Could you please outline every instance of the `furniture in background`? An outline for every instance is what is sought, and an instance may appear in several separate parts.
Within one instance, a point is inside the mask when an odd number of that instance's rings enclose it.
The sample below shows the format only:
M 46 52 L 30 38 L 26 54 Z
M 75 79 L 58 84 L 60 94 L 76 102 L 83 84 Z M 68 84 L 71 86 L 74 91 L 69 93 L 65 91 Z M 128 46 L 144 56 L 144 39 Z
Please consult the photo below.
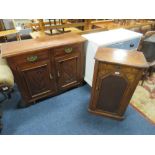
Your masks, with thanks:
M 5 44 L 5 43 L 1 45 L 2 57 L 7 59 L 8 63 L 12 70 L 15 77 L 15 80 L 21 93 L 23 99 L 19 106 L 24 107 L 30 105 L 39 99 L 41 99 L 48 96 L 55 95 L 59 93 L 79 85 L 83 84 L 84 60 L 84 45 L 85 39 L 78 35 L 70 33 L 65 34 L 61 34 L 56 36 L 47 36 L 42 38 L 26 40 L 18 42 L 12 42 Z
M 15 33 L 17 40 L 21 40 L 21 38 L 18 30 L 14 29 L 13 29 L 11 30 L 0 31 L 0 37 L 5 37 L 6 41 L 8 40 L 7 37 L 11 35 L 14 35 Z
M 16 21 L 12 19 L 1 19 L 0 22 L 0 41 L 1 43 L 6 42 L 14 41 L 24 39 L 31 39 L 30 32 L 31 32 L 33 31 L 29 28 L 25 28 L 27 27 L 22 23 L 17 23 L 20 21 Z
M 155 22 L 151 20 L 138 20 L 130 19 L 132 20 L 127 19 L 127 20 L 120 19 L 120 20 L 103 21 L 102 20 L 100 21 L 92 21 L 91 24 L 93 26 L 95 26 L 99 28 L 106 28 L 108 30 L 116 29 L 118 28 L 122 28 L 129 29 L 134 31 L 139 32 L 144 34 L 145 32 L 151 30 L 149 29 L 153 30 L 155 25 Z
M 141 32 L 141 28 L 139 27 L 133 27 L 135 28 L 131 28 L 129 29 L 135 32 Z
M 63 20 L 61 19 L 58 20 L 54 19 L 53 20 L 49 19 L 48 21 L 41 19 L 37 19 L 36 22 L 34 22 L 27 25 L 29 26 L 27 27 L 32 28 L 33 31 L 38 31 L 36 32 L 40 31 L 48 34 L 58 34 L 72 31 L 73 32 L 77 32 L 75 33 L 81 32 L 81 30 L 76 28 L 77 27 L 86 25 L 85 24 L 85 22 L 70 23 L 67 19 L 65 20 L 64 18 Z M 52 32 L 50 33 L 47 32 Z
M 149 76 L 151 76 L 154 71 L 155 65 L 155 31 L 148 31 L 141 42 L 141 46 L 140 50 L 142 51 L 149 65 L 149 67 L 145 72 L 142 79 L 142 86 L 144 82 Z
M 13 89 L 14 83 L 14 79 L 13 74 L 5 59 L 2 59 L 0 56 L 0 97 L 1 95 L 0 102 L 0 133 L 2 129 L 2 121 L 1 123 L 2 115 L 2 107 L 3 101 L 4 101 L 9 98 L 11 97 L 12 87 Z
M 124 28 L 134 30 L 132 31 L 137 31 L 141 33 L 145 33 L 146 31 L 153 30 L 155 29 L 155 22 L 152 20 L 133 20 L 135 19 L 127 20 L 122 20 L 124 19 L 118 20 L 105 20 L 83 19 L 38 19 L 34 19 L 30 20 L 22 19 L 24 20 L 18 19 L 13 20 L 11 19 L 2 19 L 4 20 L 0 20 L 0 31 L 1 29 L 1 24 L 3 28 L 4 27 L 5 27 L 4 30 L 11 29 L 15 29 L 15 27 L 22 27 L 22 29 L 31 29 L 31 31 L 41 31 L 45 33 L 51 34 L 50 32 L 52 32 L 52 34 L 57 34 L 59 33 L 70 32 L 70 31 L 78 34 L 85 33 L 85 31 L 97 31 L 101 29 L 108 30 L 120 28 Z M 30 37 L 27 33 L 26 35 L 26 38 Z M 25 35 L 20 36 L 23 37 L 25 37 Z
M 86 44 L 86 60 L 85 75 L 84 79 L 91 87 L 92 85 L 93 76 L 94 70 L 94 66 L 95 60 L 94 62 L 94 57 L 98 48 L 101 47 L 107 47 L 123 49 L 131 50 L 137 50 L 140 41 L 142 36 L 142 34 L 128 30 L 124 29 L 114 29 L 116 30 L 112 30 L 100 32 L 81 35 L 88 40 Z
M 147 32 L 152 30 L 152 29 L 151 25 L 146 25 L 142 26 L 140 30 L 141 32 L 141 33 L 145 34 Z
M 53 20 L 53 24 L 56 25 L 58 24 L 57 23 L 59 24 L 58 25 L 63 25 L 64 24 L 62 19 L 58 19 L 58 22 L 57 21 L 57 19 L 49 19 L 49 23 L 51 27 L 52 26 L 52 22 Z M 65 31 L 63 27 L 62 29 L 58 29 L 56 30 L 60 33 L 64 33 Z M 50 29 L 50 33 L 52 34 L 52 29 Z
M 152 62 L 155 61 L 155 32 L 154 30 L 154 34 L 150 35 L 152 36 L 145 37 L 143 41 L 141 50 L 144 54 L 148 62 Z
M 2 36 L 0 37 L 5 39 L 5 42 L 17 40 L 20 40 L 21 39 L 19 33 L 18 29 L 17 31 L 15 25 L 15 21 L 12 19 L 1 19 L 1 24 L 3 28 L 1 32 L 0 31 L 1 35 Z
M 144 56 L 142 52 L 138 52 L 136 51 L 132 52 L 127 50 L 108 48 L 99 48 L 96 54 L 95 59 L 95 65 L 93 81 L 92 89 L 90 106 L 89 107 L 89 111 L 96 114 L 105 116 L 117 119 L 123 119 L 123 116 L 131 98 L 138 83 L 141 78 L 144 69 L 148 67 L 148 65 Z
M 12 19 L 2 19 L 3 29 L 4 30 L 8 30 L 15 29 L 15 21 Z

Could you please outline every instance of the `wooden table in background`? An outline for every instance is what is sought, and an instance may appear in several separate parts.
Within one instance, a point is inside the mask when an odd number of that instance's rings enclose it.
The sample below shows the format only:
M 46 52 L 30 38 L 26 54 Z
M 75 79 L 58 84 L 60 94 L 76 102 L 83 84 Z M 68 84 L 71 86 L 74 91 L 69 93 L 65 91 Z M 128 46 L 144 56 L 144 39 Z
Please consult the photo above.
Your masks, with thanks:
M 0 31 L 0 37 L 5 37 L 9 35 L 16 34 L 17 40 L 21 40 L 21 38 L 19 34 L 19 31 L 14 29 L 12 30 L 10 30 Z
M 141 27 L 142 26 L 154 24 L 154 23 L 150 21 L 151 22 L 134 22 L 126 23 L 122 24 L 113 22 L 106 22 L 108 23 L 104 22 L 98 23 L 94 23 L 94 26 L 102 28 L 105 28 L 109 30 L 119 28 L 123 28 L 130 29 L 136 27 Z
M 30 34 L 33 39 L 40 38 L 48 36 L 50 36 L 50 34 L 46 34 L 46 32 L 42 31 L 38 31 L 36 32 L 31 32 Z M 73 27 L 74 28 L 70 27 L 72 28 L 66 28 L 64 29 L 69 32 L 65 32 L 68 33 L 72 32 L 76 34 L 83 32 L 82 31 L 78 29 Z M 54 35 L 57 33 L 53 34 Z M 60 34 L 61 34 L 61 33 L 60 32 Z

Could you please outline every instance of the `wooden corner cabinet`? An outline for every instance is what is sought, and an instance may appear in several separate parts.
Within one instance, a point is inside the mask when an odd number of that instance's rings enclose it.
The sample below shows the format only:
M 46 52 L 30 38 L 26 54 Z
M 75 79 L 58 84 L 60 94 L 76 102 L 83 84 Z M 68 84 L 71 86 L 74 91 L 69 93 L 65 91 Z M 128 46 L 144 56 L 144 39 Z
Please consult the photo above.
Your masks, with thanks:
M 81 36 L 72 34 L 73 35 L 66 34 L 53 37 L 44 38 L 40 40 L 33 40 L 10 43 L 2 45 L 2 56 L 6 58 L 14 74 L 16 82 L 18 86 L 22 96 L 22 101 L 20 106 L 24 107 L 30 105 L 37 100 L 48 96 L 55 95 L 63 91 L 79 85 L 83 83 L 84 61 L 84 44 L 85 40 Z
M 123 116 L 126 109 L 128 105 L 136 87 L 138 83 L 141 78 L 143 72 L 148 66 L 148 65 L 142 52 L 121 50 L 121 49 L 104 48 L 100 48 L 97 52 L 95 58 L 95 64 L 93 82 L 91 98 L 90 106 L 89 107 L 89 111 L 96 114 L 105 116 L 117 119 L 121 119 L 125 118 Z

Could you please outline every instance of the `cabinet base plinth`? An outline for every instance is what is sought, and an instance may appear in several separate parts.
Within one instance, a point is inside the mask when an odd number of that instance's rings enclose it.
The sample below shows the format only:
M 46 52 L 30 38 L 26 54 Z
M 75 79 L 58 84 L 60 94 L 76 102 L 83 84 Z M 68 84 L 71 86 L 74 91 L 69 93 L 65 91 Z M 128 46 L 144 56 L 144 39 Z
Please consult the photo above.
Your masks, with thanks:
M 119 120 L 123 120 L 124 118 L 124 116 L 120 116 L 115 114 L 103 112 L 94 110 L 92 110 L 89 108 L 88 107 L 88 111 L 96 115 L 104 116 L 109 118 Z

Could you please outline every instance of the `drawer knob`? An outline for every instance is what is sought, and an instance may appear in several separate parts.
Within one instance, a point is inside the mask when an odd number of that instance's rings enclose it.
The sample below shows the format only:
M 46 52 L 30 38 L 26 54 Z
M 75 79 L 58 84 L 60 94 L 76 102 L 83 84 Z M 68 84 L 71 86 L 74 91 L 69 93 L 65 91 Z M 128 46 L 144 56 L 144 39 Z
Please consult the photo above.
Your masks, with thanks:
M 37 61 L 38 57 L 36 56 L 29 56 L 28 58 L 27 56 L 27 61 L 32 62 L 33 62 Z
M 134 47 L 134 44 L 132 43 L 131 42 L 130 47 Z
M 74 48 L 68 47 L 67 47 L 64 49 L 66 53 L 71 53 L 73 49 Z

